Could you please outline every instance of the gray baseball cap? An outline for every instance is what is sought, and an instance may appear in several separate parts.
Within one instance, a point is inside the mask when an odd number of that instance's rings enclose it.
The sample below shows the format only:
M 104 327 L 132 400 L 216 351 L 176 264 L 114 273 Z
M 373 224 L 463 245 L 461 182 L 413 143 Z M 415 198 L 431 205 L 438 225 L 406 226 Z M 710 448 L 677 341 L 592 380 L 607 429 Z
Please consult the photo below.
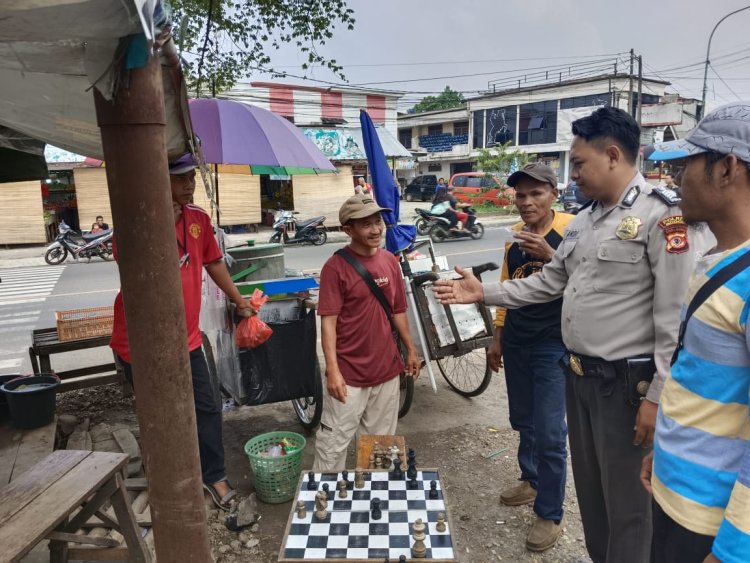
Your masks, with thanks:
M 705 116 L 693 130 L 683 139 L 656 144 L 644 150 L 644 154 L 651 161 L 679 159 L 711 151 L 726 155 L 733 154 L 739 159 L 746 162 L 750 162 L 750 102 L 736 102 L 722 106 Z
M 522 176 L 527 176 L 540 182 L 550 184 L 553 188 L 557 189 L 558 178 L 554 171 L 549 167 L 540 163 L 531 163 L 518 170 L 509 176 L 507 180 L 508 186 L 515 187 L 516 184 Z

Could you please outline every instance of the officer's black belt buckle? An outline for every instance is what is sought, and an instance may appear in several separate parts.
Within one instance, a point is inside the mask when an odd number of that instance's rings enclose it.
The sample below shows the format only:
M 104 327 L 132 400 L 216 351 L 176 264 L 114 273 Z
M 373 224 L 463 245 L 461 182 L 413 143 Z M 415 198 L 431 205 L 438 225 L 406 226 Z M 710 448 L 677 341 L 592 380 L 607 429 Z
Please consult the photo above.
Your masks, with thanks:
M 569 365 L 572 372 L 581 377 L 594 377 L 607 379 L 618 373 L 622 370 L 622 361 L 609 361 L 599 358 L 587 357 L 572 353 L 569 356 Z

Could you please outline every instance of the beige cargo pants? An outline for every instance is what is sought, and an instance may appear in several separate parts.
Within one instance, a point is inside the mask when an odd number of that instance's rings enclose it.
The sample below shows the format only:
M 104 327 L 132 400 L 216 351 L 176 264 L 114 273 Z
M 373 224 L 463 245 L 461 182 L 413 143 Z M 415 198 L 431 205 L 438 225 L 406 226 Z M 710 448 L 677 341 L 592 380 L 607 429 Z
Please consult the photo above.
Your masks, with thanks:
M 316 434 L 314 472 L 338 472 L 346 468 L 347 448 L 356 434 L 394 435 L 396 431 L 399 405 L 399 375 L 382 384 L 365 388 L 347 386 L 346 404 L 331 397 L 325 388 L 324 392 L 321 422 Z

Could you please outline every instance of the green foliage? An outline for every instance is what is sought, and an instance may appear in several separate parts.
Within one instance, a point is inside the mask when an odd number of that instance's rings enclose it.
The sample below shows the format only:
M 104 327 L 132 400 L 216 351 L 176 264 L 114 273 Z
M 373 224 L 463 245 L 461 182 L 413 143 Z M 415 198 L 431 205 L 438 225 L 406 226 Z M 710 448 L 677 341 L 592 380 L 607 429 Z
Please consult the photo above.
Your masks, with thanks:
M 465 97 L 459 92 L 454 91 L 447 85 L 443 92 L 437 96 L 427 96 L 413 107 L 414 113 L 419 113 L 429 111 L 454 108 L 463 106 L 465 103 Z
M 494 172 L 503 177 L 509 175 L 512 167 L 519 169 L 535 159 L 535 155 L 523 152 L 517 149 L 510 150 L 512 140 L 490 149 L 478 148 L 479 153 L 476 163 L 476 168 L 487 173 Z
M 354 28 L 353 10 L 348 8 L 345 0 L 171 0 L 175 24 L 174 33 L 176 43 L 185 61 L 186 76 L 191 93 L 197 96 L 214 90 L 221 93 L 255 70 L 280 76 L 285 75 L 272 69 L 269 51 L 279 49 L 283 43 L 293 43 L 307 59 L 301 68 L 305 70 L 316 64 L 325 67 L 343 79 L 342 68 L 335 59 L 328 59 L 316 50 L 332 37 L 337 23 L 350 30 Z

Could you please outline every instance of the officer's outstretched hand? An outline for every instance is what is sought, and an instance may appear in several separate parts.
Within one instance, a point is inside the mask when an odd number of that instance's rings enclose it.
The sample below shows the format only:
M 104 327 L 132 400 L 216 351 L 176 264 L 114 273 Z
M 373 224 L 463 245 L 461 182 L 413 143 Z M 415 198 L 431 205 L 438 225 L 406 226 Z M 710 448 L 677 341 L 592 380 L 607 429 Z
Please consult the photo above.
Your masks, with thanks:
M 646 399 L 642 400 L 636 417 L 634 445 L 648 448 L 652 446 L 657 415 L 658 405 Z
M 470 272 L 464 270 L 456 265 L 455 270 L 463 279 L 440 279 L 434 282 L 433 289 L 437 299 L 443 304 L 466 304 L 479 302 L 483 300 L 484 296 L 482 285 L 480 281 Z

